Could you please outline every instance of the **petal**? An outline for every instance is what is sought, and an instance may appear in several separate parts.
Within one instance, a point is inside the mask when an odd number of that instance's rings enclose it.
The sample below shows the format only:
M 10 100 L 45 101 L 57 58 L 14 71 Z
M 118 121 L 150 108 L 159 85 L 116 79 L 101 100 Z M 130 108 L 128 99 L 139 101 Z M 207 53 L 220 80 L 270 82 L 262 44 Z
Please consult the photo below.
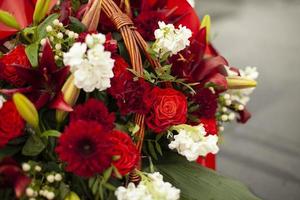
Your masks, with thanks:
M 69 112 L 73 111 L 73 109 L 64 99 L 63 93 L 61 92 L 59 92 L 55 98 L 51 103 L 49 107 L 53 109 L 57 109 L 63 111 Z

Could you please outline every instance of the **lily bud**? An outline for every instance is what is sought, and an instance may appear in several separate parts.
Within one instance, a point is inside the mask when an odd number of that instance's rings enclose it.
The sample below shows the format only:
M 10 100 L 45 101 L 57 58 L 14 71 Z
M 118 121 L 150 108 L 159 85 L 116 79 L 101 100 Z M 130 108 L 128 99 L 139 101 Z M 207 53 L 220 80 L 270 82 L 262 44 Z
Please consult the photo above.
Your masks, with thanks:
M 243 89 L 256 87 L 257 83 L 257 82 L 251 79 L 244 78 L 242 77 L 237 76 L 233 77 L 228 77 L 226 78 L 228 87 L 228 89 Z
M 65 198 L 64 200 L 80 200 L 80 198 L 76 193 L 71 191 Z
M 27 97 L 20 93 L 15 93 L 13 96 L 13 101 L 19 113 L 26 122 L 36 129 L 39 129 L 39 118 L 38 113 L 34 105 Z
M 77 100 L 80 93 L 80 89 L 77 88 L 74 84 L 74 77 L 72 74 L 67 80 L 62 88 L 62 91 L 64 100 L 68 105 L 73 106 L 74 106 Z M 56 112 L 56 118 L 57 122 L 62 122 L 65 118 L 67 115 L 69 113 L 64 111 L 58 110 Z
M 210 15 L 205 15 L 202 21 L 201 20 L 201 24 L 200 28 L 206 28 L 206 41 L 209 42 L 210 38 L 211 24 L 211 20 Z
M 37 24 L 45 17 L 50 5 L 51 0 L 37 0 L 33 16 L 33 20 L 35 24 Z
M 21 26 L 20 25 L 17 21 L 15 17 L 8 12 L 1 10 L 0 11 L 0 23 L 2 23 L 7 26 L 11 28 L 18 29 L 16 30 L 21 30 Z

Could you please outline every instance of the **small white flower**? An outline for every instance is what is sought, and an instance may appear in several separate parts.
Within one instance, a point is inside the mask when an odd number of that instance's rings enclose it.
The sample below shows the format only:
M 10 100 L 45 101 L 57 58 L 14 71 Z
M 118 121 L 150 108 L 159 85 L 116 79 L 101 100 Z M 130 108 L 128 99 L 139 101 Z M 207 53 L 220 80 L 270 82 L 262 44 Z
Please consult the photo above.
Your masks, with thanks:
M 235 114 L 232 112 L 228 115 L 228 119 L 231 121 L 233 121 L 235 118 Z
M 184 156 L 190 161 L 195 161 L 200 156 L 205 156 L 209 153 L 217 154 L 215 153 L 217 153 L 219 149 L 217 145 L 218 137 L 215 135 L 210 135 L 206 136 L 206 132 L 204 128 L 203 124 L 201 124 L 197 126 L 181 125 L 172 128 L 178 132 L 178 134 L 174 136 L 174 140 L 168 145 L 170 149 L 174 150 L 175 148 L 179 154 Z
M 46 31 L 49 32 L 53 31 L 53 29 L 51 25 L 49 25 L 46 27 Z
M 55 179 L 54 175 L 50 174 L 52 175 L 48 175 L 47 178 L 46 178 L 49 183 L 53 183 Z
M 35 167 L 35 171 L 39 172 L 43 169 L 38 165 L 36 165 Z
M 55 45 L 55 49 L 58 50 L 60 50 L 62 46 L 61 47 L 61 43 L 60 45 L 59 43 Z
M 106 38 L 104 34 L 99 33 L 97 34 L 88 34 L 85 39 L 85 41 L 89 48 L 93 48 L 96 45 L 100 44 L 104 44 L 106 40 Z
M 45 195 L 48 200 L 51 200 L 55 198 L 55 196 L 54 192 L 49 192 Z
M 56 19 L 53 21 L 53 25 L 54 25 L 58 26 L 60 22 L 58 21 L 60 20 Z
M 22 166 L 22 170 L 26 172 L 30 171 L 31 167 L 28 163 L 23 163 Z
M 6 100 L 1 94 L 0 97 L 0 110 L 3 106 L 3 105 L 6 101 Z
M 28 189 L 27 187 L 25 192 L 28 197 L 30 197 L 34 196 L 34 190 L 33 189 L 29 187 Z
M 55 177 L 55 181 L 59 182 L 60 181 L 62 180 L 62 175 L 60 174 L 56 174 Z
M 63 27 L 63 23 L 60 22 L 58 25 L 61 29 Z
M 114 61 L 111 57 L 111 52 L 105 50 L 103 44 L 105 41 L 105 36 L 102 34 L 94 34 L 90 35 L 85 38 L 86 43 L 75 43 L 68 52 L 64 54 L 63 60 L 65 65 L 69 65 L 71 67 L 71 71 L 74 75 L 74 83 L 77 88 L 82 89 L 86 92 L 91 92 L 97 89 L 101 91 L 105 90 L 111 86 L 110 80 L 114 75 L 113 73 Z M 87 46 L 91 47 L 87 51 Z
M 43 38 L 40 42 L 41 45 L 44 46 L 46 44 L 47 40 L 46 38 Z
M 145 174 L 145 176 L 140 183 L 136 186 L 132 183 L 128 184 L 127 188 L 126 188 L 122 186 L 117 188 L 118 189 L 114 192 L 117 198 L 117 200 L 178 200 L 180 197 L 180 190 L 172 186 L 169 182 L 165 182 L 163 181 L 163 177 L 160 173 L 156 172 L 152 174 Z
M 223 121 L 227 121 L 228 119 L 228 115 L 224 114 L 221 116 L 221 120 Z
M 83 62 L 83 59 L 87 49 L 87 45 L 83 43 L 81 43 L 77 42 L 79 43 L 74 43 L 72 47 L 70 48 L 69 52 L 65 53 L 64 52 L 63 59 L 64 65 L 69 66 L 71 67 L 71 71 L 75 71 Z
M 60 31 L 57 35 L 57 38 L 62 39 L 63 37 L 63 35 Z
M 160 57 L 166 54 L 174 55 L 176 54 L 190 45 L 190 43 L 189 39 L 192 35 L 192 34 L 191 30 L 185 27 L 186 26 L 179 25 L 178 29 L 175 28 L 173 24 L 165 24 L 165 22 L 158 22 L 159 26 L 159 29 L 155 30 L 154 34 L 156 39 L 155 44 L 154 42 L 153 48 L 154 52 L 156 52 L 159 57 Z
M 69 31 L 68 35 L 70 38 L 74 38 L 75 33 L 73 31 Z

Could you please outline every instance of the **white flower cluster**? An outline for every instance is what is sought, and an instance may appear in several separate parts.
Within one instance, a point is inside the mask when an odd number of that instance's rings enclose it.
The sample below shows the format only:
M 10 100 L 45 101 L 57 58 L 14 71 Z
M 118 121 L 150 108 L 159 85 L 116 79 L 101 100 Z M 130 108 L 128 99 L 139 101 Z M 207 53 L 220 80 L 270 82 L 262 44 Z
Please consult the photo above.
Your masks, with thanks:
M 3 105 L 6 101 L 6 100 L 1 94 L 0 97 L 0 110 L 3 106 Z
M 192 7 L 194 8 L 195 6 L 195 1 L 193 0 L 187 0 L 187 1 L 191 6 Z
M 216 154 L 219 150 L 218 146 L 217 145 L 218 140 L 218 136 L 214 135 L 207 135 L 205 129 L 202 124 L 201 124 L 197 126 L 183 125 L 179 125 L 172 128 L 172 129 L 177 131 L 179 133 L 178 134 L 174 136 L 174 140 L 168 145 L 170 149 L 174 150 L 175 148 L 179 154 L 184 156 L 186 157 L 188 161 L 195 161 L 200 156 L 205 156 L 209 153 L 211 153 Z
M 159 29 L 155 30 L 154 34 L 156 39 L 156 40 L 152 47 L 154 52 L 160 57 L 164 56 L 166 54 L 174 55 L 176 54 L 190 45 L 190 43 L 189 39 L 192 35 L 192 34 L 191 30 L 185 27 L 186 26 L 179 25 L 178 29 L 173 26 L 175 25 L 171 24 L 165 24 L 165 22 L 160 21 L 159 23 L 158 21 L 159 27 Z
M 132 183 L 129 183 L 127 188 L 126 188 L 122 186 L 117 188 L 115 194 L 117 198 L 117 200 L 178 200 L 180 197 L 180 190 L 172 186 L 169 182 L 164 182 L 163 180 L 163 176 L 158 172 L 156 172 L 151 174 L 147 174 L 143 177 L 141 182 L 136 186 Z
M 70 48 L 69 52 L 65 53 L 64 52 L 63 61 L 66 66 L 70 66 L 71 71 L 74 75 L 75 79 L 74 83 L 77 88 L 82 89 L 86 92 L 91 92 L 97 89 L 101 91 L 105 90 L 110 87 L 110 80 L 114 75 L 112 70 L 114 65 L 114 61 L 111 57 L 111 52 L 105 51 L 104 46 L 105 40 L 105 35 L 100 33 L 98 34 L 88 34 L 85 39 L 85 43 L 81 43 L 77 42 Z

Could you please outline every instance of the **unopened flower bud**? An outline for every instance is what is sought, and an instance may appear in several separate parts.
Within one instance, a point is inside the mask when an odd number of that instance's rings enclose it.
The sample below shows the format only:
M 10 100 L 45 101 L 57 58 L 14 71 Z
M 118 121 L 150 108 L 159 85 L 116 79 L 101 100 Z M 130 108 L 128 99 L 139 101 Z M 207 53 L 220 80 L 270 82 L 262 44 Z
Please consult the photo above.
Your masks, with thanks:
M 47 176 L 47 180 L 49 183 L 53 183 L 55 179 L 54 175 L 49 175 Z
M 39 118 L 38 113 L 34 105 L 27 97 L 20 93 L 15 93 L 13 96 L 13 101 L 19 113 L 25 121 L 29 124 L 34 128 L 38 129 L 39 127 Z
M 26 172 L 30 171 L 31 167 L 28 163 L 23 163 L 22 166 L 22 170 Z

